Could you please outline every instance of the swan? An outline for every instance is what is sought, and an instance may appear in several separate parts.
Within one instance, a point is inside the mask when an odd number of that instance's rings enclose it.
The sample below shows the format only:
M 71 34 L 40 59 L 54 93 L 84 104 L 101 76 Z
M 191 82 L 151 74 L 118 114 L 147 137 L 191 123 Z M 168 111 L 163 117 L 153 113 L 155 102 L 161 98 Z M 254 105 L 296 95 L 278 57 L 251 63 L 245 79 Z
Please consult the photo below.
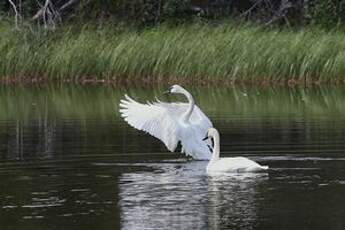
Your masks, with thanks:
M 210 142 L 206 143 L 201 140 L 208 129 L 213 126 L 209 119 L 200 109 L 196 104 L 191 94 L 181 86 L 177 85 L 172 85 L 166 93 L 177 94 L 182 94 L 186 96 L 188 100 L 188 103 L 170 103 L 162 102 L 158 100 L 152 103 L 149 102 L 145 104 L 140 103 L 134 100 L 127 95 L 120 102 L 120 111 L 121 115 L 128 124 L 135 128 L 146 132 L 157 138 L 163 142 L 169 151 L 174 152 L 177 147 L 179 141 L 182 145 L 181 152 L 186 154 L 197 160 L 209 160 L 211 157 L 211 150 L 209 146 Z
M 214 128 L 209 128 L 207 132 L 206 137 L 202 140 L 207 140 L 208 138 L 212 138 L 214 142 L 212 157 L 207 166 L 207 173 L 220 172 L 220 173 L 227 172 L 254 172 L 266 170 L 268 169 L 268 166 L 262 166 L 255 162 L 247 158 L 243 157 L 221 158 L 219 157 L 220 151 L 220 140 L 218 131 Z

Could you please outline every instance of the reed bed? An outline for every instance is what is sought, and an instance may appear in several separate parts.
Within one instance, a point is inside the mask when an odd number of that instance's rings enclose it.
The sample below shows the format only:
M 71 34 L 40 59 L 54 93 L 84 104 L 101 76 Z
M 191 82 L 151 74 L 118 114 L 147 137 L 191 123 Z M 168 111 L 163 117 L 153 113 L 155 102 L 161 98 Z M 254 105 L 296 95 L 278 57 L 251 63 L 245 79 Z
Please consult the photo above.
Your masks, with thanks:
M 260 83 L 265 82 L 279 83 L 284 82 L 293 83 L 304 82 L 343 82 L 345 78 L 345 32 L 341 31 L 328 32 L 316 29 L 307 29 L 296 31 L 290 30 L 266 29 L 258 26 L 226 24 L 216 25 L 186 25 L 174 27 L 162 26 L 140 30 L 107 26 L 99 28 L 93 26 L 73 27 L 65 27 L 52 32 L 15 31 L 9 24 L 1 23 L 0 28 L 0 78 L 4 81 L 12 81 L 24 79 L 40 79 L 56 81 L 81 81 L 91 80 L 151 82 L 174 81 L 204 82 L 215 81 Z

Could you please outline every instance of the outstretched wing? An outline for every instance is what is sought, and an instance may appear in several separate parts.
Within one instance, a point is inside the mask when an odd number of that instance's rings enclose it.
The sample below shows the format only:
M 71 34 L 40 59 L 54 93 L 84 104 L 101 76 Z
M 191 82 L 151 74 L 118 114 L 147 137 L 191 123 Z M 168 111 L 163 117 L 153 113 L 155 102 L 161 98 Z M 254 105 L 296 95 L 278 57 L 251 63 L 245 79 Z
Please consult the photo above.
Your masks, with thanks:
M 212 123 L 209 119 L 201 110 L 197 105 L 194 105 L 193 111 L 190 118 L 190 123 L 193 125 L 197 126 L 206 132 L 208 128 L 213 127 Z M 153 104 L 158 105 L 165 108 L 170 111 L 168 112 L 175 115 L 174 116 L 180 117 L 183 113 L 187 111 L 188 107 L 188 103 L 168 103 L 157 100 L 157 101 L 158 102 Z
M 211 121 L 209 119 L 201 110 L 197 105 L 195 105 L 190 119 L 190 122 L 194 124 L 199 126 L 207 131 L 209 128 L 213 127 L 213 125 Z M 206 131 L 205 134 L 206 136 Z
M 189 121 L 191 125 L 188 129 L 183 131 L 179 133 L 179 139 L 181 142 L 182 147 L 182 151 L 187 155 L 189 155 L 196 159 L 202 160 L 211 159 L 212 147 L 211 149 L 212 144 L 210 140 L 202 141 L 206 134 L 208 129 L 213 126 L 212 123 L 206 115 L 201 111 L 199 107 L 195 105 Z M 153 104 L 166 108 L 169 114 L 175 114 L 172 116 L 179 118 L 188 110 L 189 104 L 187 103 L 169 103 L 158 101 Z
M 150 104 L 152 103 L 143 104 L 136 101 L 131 98 L 127 95 L 125 95 L 125 99 L 121 100 L 120 105 L 120 112 L 125 121 L 133 127 L 139 130 L 144 131 L 161 140 L 172 153 L 176 148 L 179 140 L 178 137 L 178 117 L 175 117 L 177 113 L 171 113 L 166 107 L 162 106 L 158 103 Z

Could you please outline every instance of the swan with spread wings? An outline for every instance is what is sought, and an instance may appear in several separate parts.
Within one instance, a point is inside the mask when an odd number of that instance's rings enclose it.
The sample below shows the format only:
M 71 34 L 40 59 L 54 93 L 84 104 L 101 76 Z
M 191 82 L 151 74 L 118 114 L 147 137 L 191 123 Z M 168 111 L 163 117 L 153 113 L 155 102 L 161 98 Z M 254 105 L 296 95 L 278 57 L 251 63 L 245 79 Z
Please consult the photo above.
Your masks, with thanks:
M 202 139 L 209 128 L 213 126 L 209 119 L 200 109 L 196 104 L 191 94 L 185 89 L 178 85 L 174 85 L 166 92 L 174 94 L 182 94 L 186 96 L 188 100 L 188 103 L 171 103 L 163 102 L 158 100 L 154 102 L 145 104 L 137 102 L 127 95 L 120 101 L 120 111 L 121 115 L 128 124 L 137 129 L 144 131 L 161 140 L 165 145 L 169 151 L 174 152 L 177 147 L 179 141 L 182 145 L 181 152 L 186 154 L 197 160 L 210 160 L 212 149 L 210 149 L 210 143 L 203 142 Z

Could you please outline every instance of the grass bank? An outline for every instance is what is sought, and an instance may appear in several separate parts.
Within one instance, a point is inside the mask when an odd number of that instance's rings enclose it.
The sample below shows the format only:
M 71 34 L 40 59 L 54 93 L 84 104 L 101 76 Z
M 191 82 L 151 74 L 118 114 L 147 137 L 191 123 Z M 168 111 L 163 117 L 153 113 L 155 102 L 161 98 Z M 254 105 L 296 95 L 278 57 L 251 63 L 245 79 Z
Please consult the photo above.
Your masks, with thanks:
M 154 82 L 203 82 L 214 81 L 225 82 L 262 83 L 311 83 L 334 82 L 341 83 L 345 82 L 345 32 L 327 32 L 315 29 L 299 31 L 277 30 L 245 25 L 239 26 L 226 24 L 214 26 L 210 25 L 188 25 L 171 28 L 166 26 L 138 31 L 130 29 L 122 29 L 111 27 L 96 28 L 91 26 L 62 28 L 52 32 L 34 32 L 16 31 L 8 24 L 2 23 L 0 27 L 0 78 L 3 82 L 24 81 L 36 81 L 40 80 L 90 82 L 99 81 L 112 82 L 131 81 Z

